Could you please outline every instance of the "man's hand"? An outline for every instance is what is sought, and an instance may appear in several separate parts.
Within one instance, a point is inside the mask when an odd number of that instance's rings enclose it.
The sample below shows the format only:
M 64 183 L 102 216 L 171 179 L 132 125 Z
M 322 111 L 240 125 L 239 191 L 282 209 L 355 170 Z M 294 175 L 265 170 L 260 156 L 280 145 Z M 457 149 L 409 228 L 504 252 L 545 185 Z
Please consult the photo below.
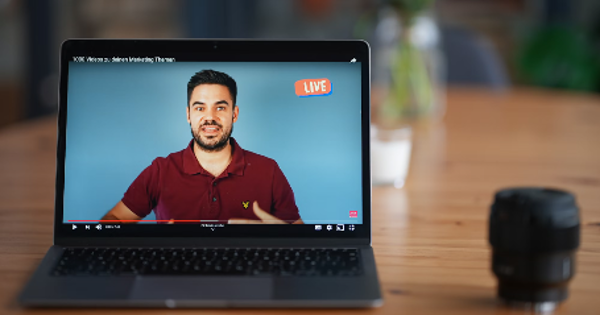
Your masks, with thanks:
M 231 219 L 227 222 L 230 224 L 289 224 L 289 223 L 278 218 L 268 213 L 260 208 L 256 200 L 253 204 L 253 210 L 255 214 L 260 220 L 236 219 Z M 292 224 L 301 224 L 303 223 L 300 219 Z

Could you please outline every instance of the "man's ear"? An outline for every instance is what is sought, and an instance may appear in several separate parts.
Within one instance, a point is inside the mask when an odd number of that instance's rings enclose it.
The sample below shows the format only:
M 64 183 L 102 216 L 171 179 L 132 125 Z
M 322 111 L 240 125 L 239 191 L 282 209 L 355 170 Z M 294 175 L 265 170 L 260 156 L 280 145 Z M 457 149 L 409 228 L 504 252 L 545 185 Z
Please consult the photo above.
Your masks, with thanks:
M 233 112 L 233 121 L 234 123 L 237 122 L 239 114 L 239 106 L 236 105 Z
M 190 124 L 191 126 L 190 113 L 190 108 L 188 105 L 186 108 L 186 115 L 188 124 Z

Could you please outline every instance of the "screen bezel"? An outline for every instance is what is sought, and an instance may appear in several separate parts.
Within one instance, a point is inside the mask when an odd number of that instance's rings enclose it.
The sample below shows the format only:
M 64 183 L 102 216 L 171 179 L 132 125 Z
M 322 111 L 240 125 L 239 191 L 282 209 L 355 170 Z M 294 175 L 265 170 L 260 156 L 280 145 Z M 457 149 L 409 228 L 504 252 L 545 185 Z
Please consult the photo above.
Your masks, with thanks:
M 117 239 L 127 239 L 137 245 L 156 244 L 166 240 L 201 240 L 205 242 L 213 239 L 220 243 L 225 239 L 281 239 L 344 240 L 369 244 L 371 240 L 371 191 L 369 130 L 370 118 L 370 48 L 364 40 L 299 41 L 284 40 L 278 41 L 240 40 L 128 40 L 79 39 L 65 41 L 61 48 L 58 129 L 56 190 L 55 203 L 55 244 L 63 244 L 88 240 L 95 239 L 97 244 L 108 244 Z M 207 228 L 200 228 L 196 225 L 180 224 L 170 226 L 153 224 L 132 226 L 118 230 L 72 230 L 72 225 L 63 223 L 63 210 L 66 130 L 67 122 L 67 90 L 69 61 L 75 56 L 111 57 L 116 56 L 151 56 L 174 57 L 179 61 L 252 61 L 309 62 L 350 62 L 354 57 L 361 65 L 361 101 L 362 157 L 363 223 L 356 226 L 356 231 L 340 233 L 314 230 L 314 225 L 270 225 L 267 230 L 258 225 L 219 228 L 214 230 Z

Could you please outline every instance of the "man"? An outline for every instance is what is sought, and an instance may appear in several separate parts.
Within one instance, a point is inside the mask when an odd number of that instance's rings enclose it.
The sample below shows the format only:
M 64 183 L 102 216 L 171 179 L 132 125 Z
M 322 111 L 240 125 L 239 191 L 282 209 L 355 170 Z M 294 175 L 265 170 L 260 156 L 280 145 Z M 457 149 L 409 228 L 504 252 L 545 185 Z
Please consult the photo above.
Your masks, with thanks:
M 190 125 L 193 138 L 186 149 L 171 154 L 164 158 L 156 158 L 133 182 L 120 202 L 101 219 L 106 220 L 140 220 L 154 210 L 157 220 L 215 220 L 237 224 L 254 224 L 269 223 L 273 224 L 302 223 L 294 198 L 293 192 L 286 178 L 274 160 L 242 149 L 232 137 L 233 125 L 239 119 L 239 108 L 236 104 L 237 92 L 236 82 L 227 74 L 211 70 L 203 70 L 191 77 L 187 87 L 188 100 L 187 113 L 187 120 Z

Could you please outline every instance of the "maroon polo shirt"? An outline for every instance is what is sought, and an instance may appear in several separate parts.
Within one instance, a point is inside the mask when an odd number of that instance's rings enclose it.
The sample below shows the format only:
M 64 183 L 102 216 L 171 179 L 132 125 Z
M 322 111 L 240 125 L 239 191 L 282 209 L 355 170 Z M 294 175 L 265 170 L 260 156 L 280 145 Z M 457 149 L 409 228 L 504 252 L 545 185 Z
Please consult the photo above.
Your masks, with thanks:
M 194 139 L 184 150 L 170 154 L 166 158 L 158 157 L 137 177 L 125 193 L 122 201 L 132 211 L 140 217 L 145 217 L 154 209 L 157 220 L 228 220 L 232 218 L 239 218 L 259 220 L 253 211 L 253 202 L 258 201 L 259 206 L 279 219 L 292 222 L 300 218 L 292 190 L 286 178 L 274 160 L 243 149 L 231 137 L 232 160 L 223 173 L 216 178 L 202 167 L 197 160 L 193 151 Z

